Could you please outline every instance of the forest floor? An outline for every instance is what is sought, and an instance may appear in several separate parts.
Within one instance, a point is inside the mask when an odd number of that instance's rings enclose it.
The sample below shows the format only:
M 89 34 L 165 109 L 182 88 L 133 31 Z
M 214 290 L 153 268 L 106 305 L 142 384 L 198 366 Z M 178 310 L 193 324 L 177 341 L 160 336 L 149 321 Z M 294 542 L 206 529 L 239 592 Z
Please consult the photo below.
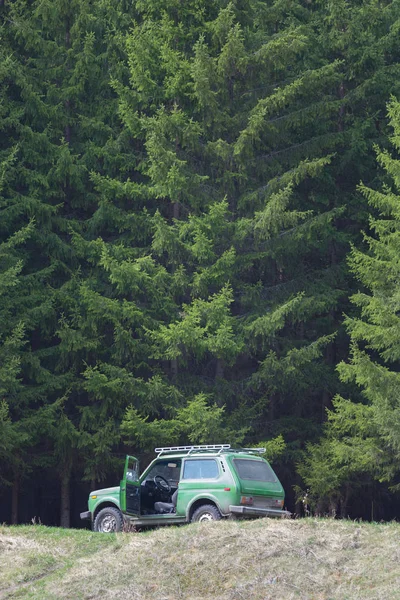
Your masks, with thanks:
M 400 523 L 374 524 L 324 519 L 278 520 L 262 519 L 248 522 L 227 521 L 166 528 L 140 533 L 101 534 L 83 530 L 68 530 L 37 525 L 12 527 L 0 526 L 0 600 L 12 598 L 87 600 L 96 598 L 125 600 L 289 600 L 293 599 L 320 600 L 400 599 Z

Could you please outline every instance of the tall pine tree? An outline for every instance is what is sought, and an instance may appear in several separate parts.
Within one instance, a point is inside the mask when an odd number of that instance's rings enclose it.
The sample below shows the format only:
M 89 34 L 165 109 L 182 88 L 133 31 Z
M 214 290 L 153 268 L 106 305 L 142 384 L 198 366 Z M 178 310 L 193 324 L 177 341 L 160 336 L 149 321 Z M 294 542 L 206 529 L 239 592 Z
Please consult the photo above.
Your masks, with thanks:
M 64 326 L 64 314 L 76 301 L 74 282 L 79 278 L 79 260 L 71 243 L 71 233 L 81 229 L 81 221 L 91 216 L 97 207 L 97 195 L 90 179 L 90 170 L 114 176 L 121 165 L 117 160 L 125 141 L 120 136 L 116 97 L 110 85 L 111 76 L 123 77 L 123 51 L 120 39 L 132 20 L 125 2 L 26 2 L 22 0 L 14 3 L 3 3 L 1 7 L 2 67 L 2 100 L 0 156 L 5 160 L 13 154 L 14 160 L 9 162 L 6 185 L 3 190 L 2 240 L 34 219 L 35 226 L 23 250 L 19 304 L 31 307 L 24 318 L 26 342 L 21 360 L 22 385 L 18 394 L 18 402 L 24 406 L 24 414 L 35 416 L 35 438 L 32 442 L 29 460 L 33 469 L 45 470 L 60 479 L 61 525 L 69 525 L 70 481 L 74 465 L 81 464 L 76 458 L 93 460 L 97 437 L 88 434 L 81 420 L 80 401 L 85 354 L 75 361 L 68 361 L 61 334 Z M 8 405 L 12 420 L 20 419 L 15 400 Z
M 339 364 L 339 372 L 342 380 L 355 386 L 353 396 L 347 400 L 342 397 L 336 398 L 333 411 L 329 415 L 324 438 L 319 445 L 311 446 L 301 470 L 306 483 L 310 486 L 311 494 L 321 507 L 341 504 L 342 513 L 346 514 L 347 506 L 361 487 L 365 495 L 373 481 L 389 482 L 395 491 L 399 484 L 399 440 L 400 406 L 399 401 L 400 375 L 398 371 L 400 330 L 398 285 L 400 269 L 399 254 L 400 226 L 400 186 L 398 154 L 400 150 L 400 103 L 393 99 L 389 105 L 389 115 L 393 133 L 390 138 L 394 151 L 378 150 L 378 164 L 384 169 L 386 182 L 380 191 L 361 185 L 358 189 L 368 201 L 370 208 L 369 231 L 364 234 L 365 250 L 353 248 L 349 260 L 350 267 L 362 288 L 351 299 L 357 310 L 355 316 L 348 316 L 345 322 L 351 341 L 351 361 Z M 369 516 L 378 518 L 385 513 L 373 512 L 373 503 Z M 368 496 L 372 504 L 374 499 L 369 492 Z
M 127 193 L 135 204 L 126 212 L 119 241 L 98 264 L 110 272 L 109 278 L 120 298 L 137 302 L 141 289 L 132 295 L 132 285 L 142 270 L 155 269 L 161 276 L 153 279 L 161 305 L 150 313 L 153 321 L 134 335 L 147 341 L 151 362 L 143 376 L 152 378 L 156 372 L 166 387 L 176 389 L 169 408 L 163 397 L 152 409 L 157 416 L 174 417 L 177 396 L 182 404 L 200 392 L 227 410 L 227 428 L 244 423 L 252 439 L 279 434 L 284 427 L 296 439 L 306 429 L 301 419 L 312 419 L 321 400 L 324 365 L 319 358 L 333 328 L 326 326 L 326 315 L 342 293 L 334 288 L 337 269 L 330 269 L 329 244 L 336 234 L 332 222 L 340 211 L 328 208 L 313 182 L 331 160 L 322 138 L 331 139 L 328 116 L 341 105 L 333 92 L 340 83 L 339 62 L 323 64 L 314 59 L 310 11 L 293 2 L 282 7 L 255 2 L 223 5 L 201 2 L 195 7 L 137 3 L 140 18 L 127 43 L 130 69 L 130 86 L 114 83 L 120 97 L 120 113 L 137 146 L 137 170 L 126 183 L 96 177 L 96 183 L 105 200 L 119 205 Z M 139 406 L 144 417 L 148 407 Z

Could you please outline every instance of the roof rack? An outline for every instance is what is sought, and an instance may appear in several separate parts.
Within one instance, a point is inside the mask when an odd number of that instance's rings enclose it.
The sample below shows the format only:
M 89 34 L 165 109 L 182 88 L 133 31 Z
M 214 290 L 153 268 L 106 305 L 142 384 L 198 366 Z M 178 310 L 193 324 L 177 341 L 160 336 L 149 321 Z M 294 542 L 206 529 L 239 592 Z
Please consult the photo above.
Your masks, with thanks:
M 266 448 L 241 448 L 237 449 L 231 449 L 232 452 L 237 452 L 259 454 L 263 454 L 266 452 Z
M 217 451 L 220 453 L 230 449 L 230 444 L 217 444 L 213 445 L 203 445 L 185 446 L 163 447 L 159 448 L 155 448 L 155 452 L 159 455 L 164 454 L 177 453 L 186 452 L 189 454 L 193 452 L 198 452 L 211 451 L 215 452 Z
M 230 444 L 216 444 L 212 445 L 203 445 L 183 446 L 165 447 L 155 448 L 155 451 L 159 456 L 167 454 L 185 453 L 190 454 L 195 453 L 212 452 L 216 452 L 219 454 L 223 452 L 249 453 L 256 454 L 264 454 L 267 450 L 264 448 L 239 448 L 237 449 L 231 448 Z

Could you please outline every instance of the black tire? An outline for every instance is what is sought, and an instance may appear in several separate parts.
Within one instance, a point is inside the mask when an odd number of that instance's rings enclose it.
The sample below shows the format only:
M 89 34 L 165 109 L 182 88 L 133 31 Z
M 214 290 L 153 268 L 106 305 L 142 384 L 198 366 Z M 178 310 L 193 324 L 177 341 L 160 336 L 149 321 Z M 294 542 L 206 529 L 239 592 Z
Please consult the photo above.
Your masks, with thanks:
M 106 507 L 98 512 L 95 518 L 93 530 L 96 532 L 109 533 L 119 532 L 123 530 L 123 518 L 122 514 L 118 508 L 110 507 Z
M 191 522 L 203 522 L 221 520 L 222 516 L 218 509 L 215 505 L 205 504 L 198 507 L 193 513 L 191 518 Z

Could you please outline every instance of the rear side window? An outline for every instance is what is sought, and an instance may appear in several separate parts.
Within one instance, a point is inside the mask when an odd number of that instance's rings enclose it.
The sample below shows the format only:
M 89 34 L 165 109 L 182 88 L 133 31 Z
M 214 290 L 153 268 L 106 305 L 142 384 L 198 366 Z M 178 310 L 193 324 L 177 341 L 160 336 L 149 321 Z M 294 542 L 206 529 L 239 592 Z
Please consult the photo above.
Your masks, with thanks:
M 211 459 L 196 459 L 185 461 L 182 479 L 214 479 L 219 476 L 219 472 L 217 464 L 215 460 Z
M 245 459 L 234 459 L 233 462 L 239 478 L 243 480 L 250 480 L 266 482 L 276 482 L 277 480 L 275 475 L 270 466 L 267 462 Z

